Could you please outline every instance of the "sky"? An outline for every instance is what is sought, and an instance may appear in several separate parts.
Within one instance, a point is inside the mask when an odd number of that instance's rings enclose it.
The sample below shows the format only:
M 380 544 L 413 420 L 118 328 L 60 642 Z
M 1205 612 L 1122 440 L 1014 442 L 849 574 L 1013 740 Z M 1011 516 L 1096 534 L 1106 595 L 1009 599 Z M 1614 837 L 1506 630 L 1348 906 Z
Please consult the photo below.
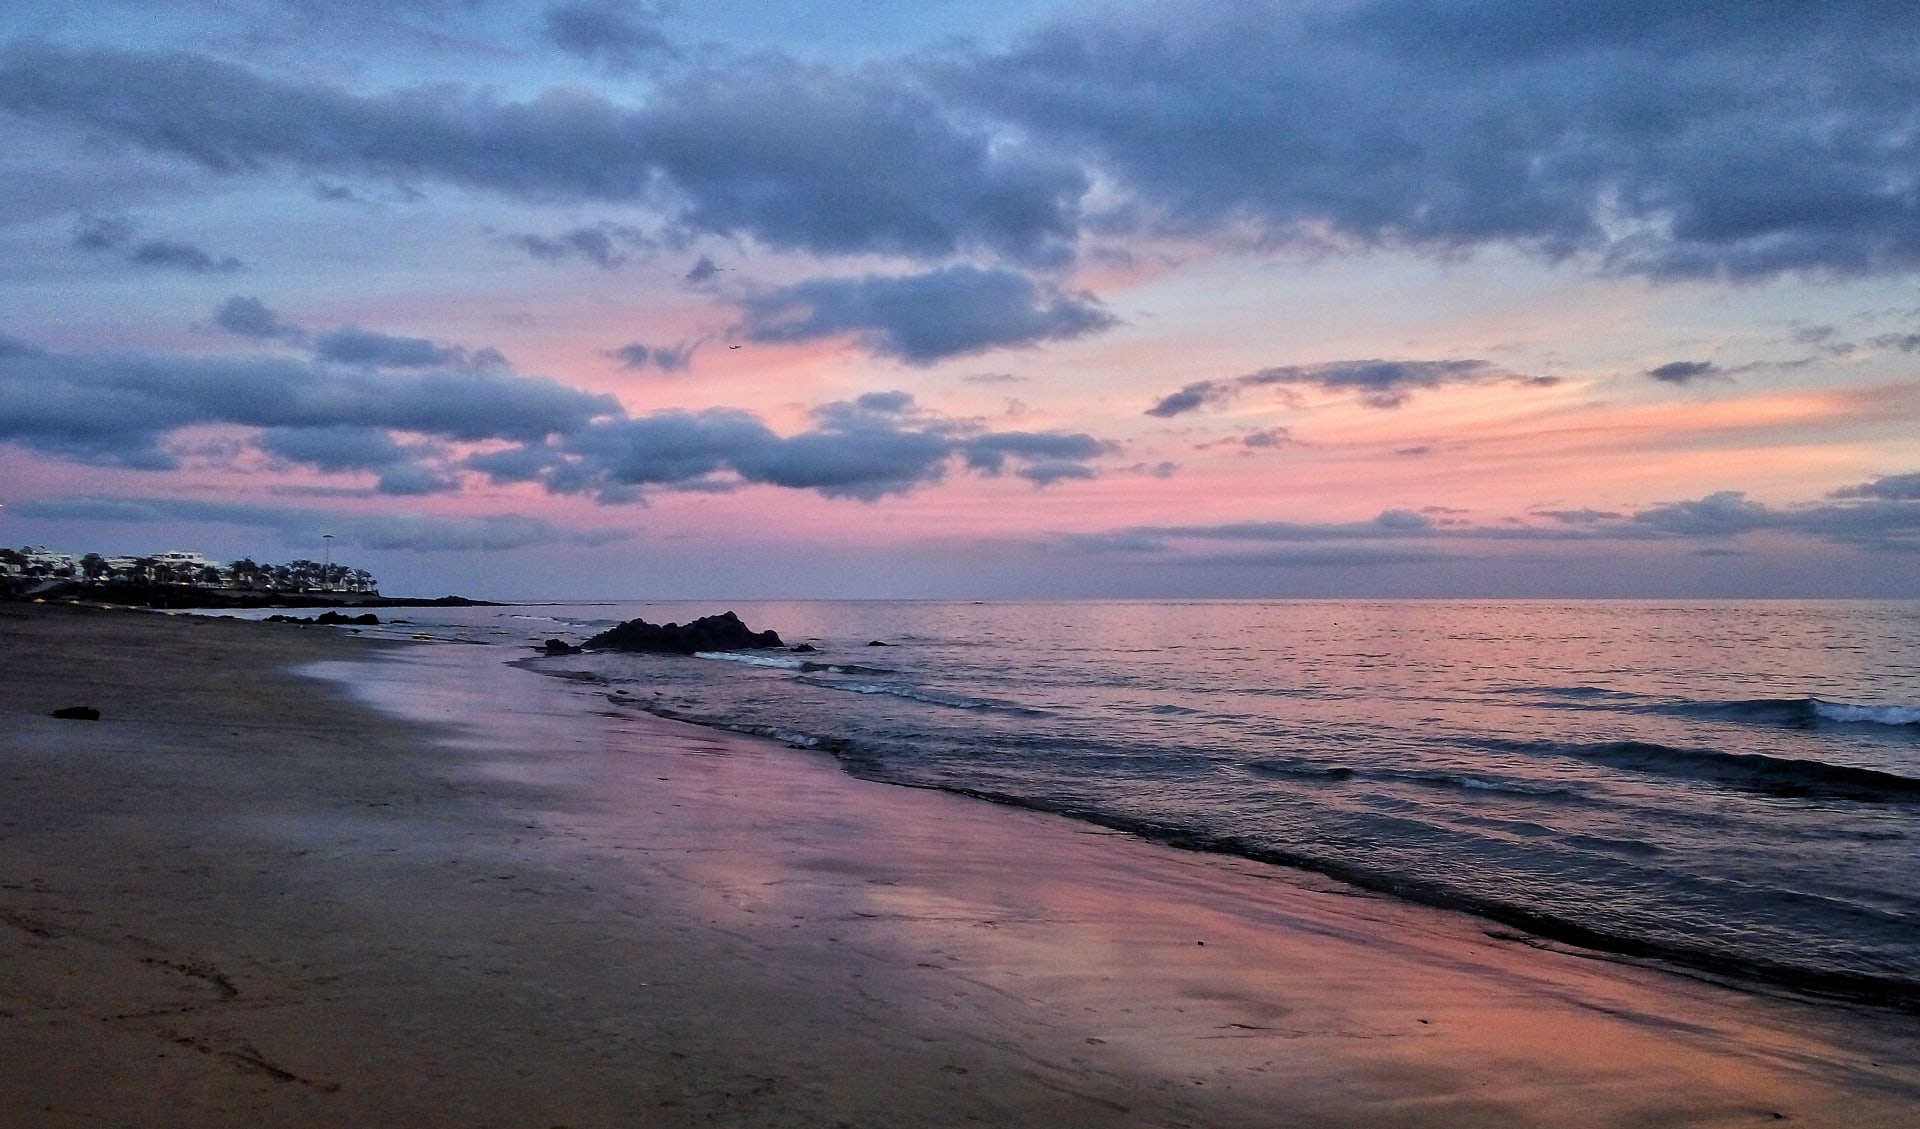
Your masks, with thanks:
M 1920 597 L 1920 38 L 1920 0 L 1788 4 L 1718 0 L 1213 0 L 1209 3 L 813 0 L 170 0 L 13 0 L 0 11 L 0 544 L 116 554 L 188 549 L 221 559 L 334 558 L 375 572 L 386 592 L 509 599 L 1374 597 Z

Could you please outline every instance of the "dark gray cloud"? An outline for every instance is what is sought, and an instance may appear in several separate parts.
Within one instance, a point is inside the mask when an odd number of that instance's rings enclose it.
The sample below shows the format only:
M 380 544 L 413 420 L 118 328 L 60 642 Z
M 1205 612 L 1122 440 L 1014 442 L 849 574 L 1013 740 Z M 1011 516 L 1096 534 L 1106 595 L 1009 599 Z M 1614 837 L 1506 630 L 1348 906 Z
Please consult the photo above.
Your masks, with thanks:
M 939 482 L 956 459 L 972 470 L 993 475 L 1009 468 L 1039 484 L 1095 476 L 1086 461 L 1114 450 L 1112 445 L 1079 433 L 985 432 L 970 422 L 946 419 L 920 409 L 906 392 L 882 392 L 817 407 L 813 429 L 788 436 L 777 435 L 756 416 L 738 410 L 668 411 L 641 417 L 603 420 L 570 435 L 470 457 L 464 465 L 499 482 L 538 482 L 553 493 L 593 493 L 608 501 L 632 501 L 643 488 L 722 490 L 757 484 L 815 491 L 825 496 L 872 500 Z
M 73 246 L 81 250 L 117 254 L 127 261 L 138 265 L 196 273 L 230 273 L 241 269 L 242 263 L 232 256 L 217 256 L 195 245 L 164 239 L 134 241 L 134 222 L 121 217 L 84 217 L 75 227 Z
M 699 257 L 683 278 L 691 286 L 698 287 L 710 283 L 721 273 L 732 268 L 719 267 L 709 256 L 704 255 Z
M 1878 477 L 1867 483 L 1846 487 L 1834 492 L 1833 498 L 1872 498 L 1908 501 L 1920 501 L 1920 472 Z
M 1116 321 L 1090 294 L 1059 291 L 1011 270 L 953 266 L 914 276 L 896 277 L 870 275 L 851 279 L 816 279 L 744 299 L 744 330 L 750 339 L 763 342 L 797 342 L 851 334 L 866 350 L 924 366 L 946 358 L 1083 336 L 1111 327 Z
M 456 492 L 462 487 L 461 479 L 456 475 L 435 470 L 418 462 L 403 461 L 379 469 L 376 487 L 378 493 L 391 496 L 417 496 Z
M 1296 445 L 1300 442 L 1293 437 L 1289 429 L 1285 427 L 1275 427 L 1249 433 L 1241 438 L 1241 443 L 1248 449 L 1271 449 Z
M 1723 373 L 1710 361 L 1673 361 L 1646 371 L 1645 376 L 1657 381 L 1678 385 L 1685 385 L 1697 380 L 1722 377 Z
M 1082 433 L 1042 432 L 998 432 L 969 438 L 962 447 L 968 467 L 991 475 L 1001 473 L 1009 457 L 1032 461 L 1032 465 L 1019 473 L 1033 479 L 1033 466 L 1050 466 L 1052 482 L 1069 477 L 1093 477 L 1092 472 L 1083 465 L 1086 461 L 1118 451 L 1116 445 Z M 1065 470 L 1070 466 L 1079 466 L 1079 471 Z
M 582 0 L 548 6 L 543 17 L 543 30 L 547 40 L 563 51 L 600 64 L 615 73 L 626 73 L 651 59 L 678 55 L 669 40 L 651 23 L 653 16 L 622 0 Z
M 1378 409 L 1402 406 L 1414 391 L 1458 385 L 1509 383 L 1533 387 L 1557 385 L 1558 378 L 1517 374 L 1480 359 L 1426 361 L 1356 360 L 1305 366 L 1282 366 L 1263 370 L 1238 378 L 1241 387 L 1310 385 L 1333 391 L 1358 391 L 1363 402 Z
M 1763 504 L 1750 500 L 1740 491 L 1721 491 L 1698 499 L 1662 504 L 1634 514 L 1631 521 L 1660 532 L 1694 536 L 1724 537 L 1740 535 L 1768 527 L 1776 522 L 1776 514 Z
M 1101 168 L 1132 205 L 1131 221 L 1196 232 L 1251 224 L 1273 241 L 1319 246 L 1396 245 L 1443 252 L 1498 242 L 1556 257 L 1584 253 L 1619 270 L 1663 276 L 1761 276 L 1791 271 L 1845 274 L 1908 270 L 1920 263 L 1920 200 L 1911 189 L 1920 146 L 1909 115 L 1920 94 L 1907 27 L 1915 13 L 1905 0 L 1817 5 L 1579 3 L 1574 0 L 1386 0 L 1358 4 L 1228 0 L 1219 3 L 1102 8 L 1062 19 L 1008 52 L 950 58 L 934 72 L 943 90 Z
M 313 174 L 449 183 L 533 200 L 580 199 L 644 204 L 665 209 L 683 233 L 750 237 L 770 247 L 826 254 L 880 253 L 938 258 L 975 247 L 1030 262 L 1061 262 L 1071 253 L 1089 175 L 979 126 L 965 125 L 911 85 L 875 72 L 846 74 L 773 55 L 690 68 L 655 84 L 645 105 L 634 109 L 581 90 L 555 90 L 523 103 L 442 85 L 365 96 L 331 86 L 270 79 L 240 66 L 195 54 L 66 49 L 43 42 L 20 41 L 0 51 L 0 110 L 175 156 L 230 176 L 286 165 Z
M 262 428 L 375 428 L 419 433 L 446 439 L 528 441 L 583 428 L 592 418 L 620 414 L 617 399 L 570 389 L 551 380 L 492 370 L 449 369 L 408 375 L 283 358 L 174 357 L 143 354 L 60 354 L 16 344 L 0 352 L 0 441 L 17 442 L 41 452 L 80 461 L 147 469 L 169 469 L 175 462 L 162 443 L 168 433 L 191 425 L 223 423 Z
M 606 355 L 620 362 L 620 368 L 627 370 L 640 370 L 651 367 L 664 372 L 684 372 L 690 368 L 693 354 L 698 343 L 683 343 L 671 346 L 651 346 L 638 342 L 632 342 L 607 351 Z
M 305 330 L 298 326 L 285 322 L 258 297 L 236 295 L 227 299 L 214 314 L 214 324 L 234 335 L 257 340 L 280 340 L 296 343 L 303 343 L 307 337 Z
M 1401 407 L 1415 391 L 1449 386 L 1506 383 L 1537 387 L 1556 385 L 1559 378 L 1518 374 L 1480 359 L 1396 361 L 1369 359 L 1300 366 L 1277 366 L 1226 380 L 1208 380 L 1191 383 L 1158 401 L 1146 414 L 1164 419 L 1229 402 L 1248 388 L 1310 386 L 1328 390 L 1358 392 L 1363 403 L 1376 408 Z
M 200 273 L 229 273 L 241 269 L 241 261 L 231 256 L 218 257 L 196 246 L 168 240 L 148 240 L 132 248 L 128 256 L 129 261 L 142 265 Z
M 577 227 L 553 236 L 526 234 L 510 236 L 510 241 L 538 260 L 550 262 L 562 262 L 574 259 L 582 259 L 608 271 L 627 264 L 633 251 L 650 248 L 654 242 L 637 227 L 604 221 L 596 224 Z
M 310 464 L 323 471 L 365 470 L 381 468 L 403 460 L 405 455 L 401 447 L 386 430 L 370 427 L 284 427 L 263 429 L 256 444 L 270 454 L 291 460 Z
M 1030 480 L 1037 486 L 1046 487 L 1063 481 L 1091 479 L 1097 477 L 1097 472 L 1084 464 L 1061 460 L 1048 460 L 1027 465 L 1016 472 L 1020 477 Z
M 1633 514 L 1630 521 L 1637 528 L 1660 536 L 1731 538 L 1762 532 L 1790 533 L 1870 549 L 1920 553 L 1920 473 L 1887 477 L 1834 492 L 1837 501 L 1778 507 L 1755 501 L 1739 491 L 1721 491 L 1702 498 L 1658 505 Z
M 1103 5 L 1064 17 L 1005 51 L 958 48 L 891 67 L 838 70 L 774 55 L 705 57 L 654 70 L 652 85 L 629 105 L 573 89 L 513 102 L 475 89 L 441 85 L 370 94 L 267 76 L 198 54 L 73 49 L 21 40 L 0 54 L 0 109 L 236 174 L 285 165 L 313 175 L 451 183 L 524 198 L 597 200 L 658 206 L 685 233 L 748 237 L 774 248 L 826 254 L 898 254 L 928 260 L 982 250 L 1028 264 L 1065 262 L 1090 221 L 1104 230 L 1150 228 L 1326 249 L 1396 245 L 1441 254 L 1498 243 L 1656 277 L 1762 277 L 1789 272 L 1842 275 L 1908 271 L 1920 264 L 1920 199 L 1911 188 L 1920 146 L 1910 115 L 1920 93 L 1910 42 L 1911 0 L 1779 5 L 1511 0 L 1222 0 L 1216 3 Z M 558 47 L 617 69 L 665 57 L 650 11 L 609 0 L 574 0 L 546 6 L 543 34 Z
M 1892 348 L 1902 352 L 1913 352 L 1920 351 L 1920 333 L 1914 334 L 1890 334 L 1877 336 L 1871 339 L 1870 343 L 1876 347 L 1883 348 Z
M 263 429 L 254 442 L 265 453 L 288 461 L 305 464 L 325 473 L 364 471 L 377 474 L 376 492 L 391 495 L 418 495 L 452 492 L 460 487 L 459 477 L 426 464 L 444 462 L 445 450 L 431 444 L 401 444 L 380 427 L 288 427 Z
M 458 346 L 437 344 L 426 339 L 384 334 L 352 325 L 319 334 L 313 342 L 317 360 L 343 364 L 385 368 L 413 368 L 470 367 L 488 369 L 506 368 L 506 359 L 493 349 L 470 351 Z
M 277 357 L 221 358 L 58 354 L 0 337 L 0 440 L 72 461 L 160 470 L 178 465 L 168 438 L 186 426 L 224 424 L 259 429 L 250 442 L 267 456 L 329 473 L 374 472 L 382 494 L 418 494 L 457 490 L 461 470 L 480 472 L 497 483 L 536 482 L 553 493 L 592 493 L 607 501 L 637 500 L 642 489 L 722 490 L 758 484 L 871 500 L 938 482 L 956 460 L 980 474 L 1012 471 L 1040 484 L 1094 476 L 1086 462 L 1115 451 L 1114 445 L 1074 432 L 989 432 L 976 421 L 948 419 L 922 409 L 905 392 L 878 392 L 818 407 L 813 429 L 781 437 L 750 412 L 722 409 L 628 417 L 616 399 L 489 367 L 408 373 Z M 448 442 L 505 444 L 455 461 Z
M 757 56 L 725 69 L 701 69 L 663 88 L 644 114 L 644 128 L 660 167 L 692 201 L 680 220 L 690 230 L 719 234 L 750 233 L 773 246 L 827 253 L 882 252 L 937 259 L 975 245 L 1024 261 L 1061 261 L 1076 235 L 1079 202 L 1091 183 L 1084 171 L 983 131 L 958 126 L 934 100 L 875 71 L 847 75 L 777 56 Z
M 638 418 L 606 421 L 537 450 L 530 448 L 469 461 L 469 465 L 505 481 L 537 479 L 554 493 L 594 492 L 609 500 L 628 500 L 631 488 L 658 487 L 695 489 L 757 484 L 816 490 L 826 496 L 872 500 L 939 481 L 953 449 L 947 436 L 876 423 L 811 431 L 783 438 L 750 413 L 718 408 L 701 412 L 669 411 Z
M 1179 390 L 1164 397 L 1144 413 L 1150 416 L 1169 418 L 1197 410 L 1204 407 L 1223 403 L 1237 396 L 1240 386 L 1235 380 L 1206 380 L 1190 383 Z
M 45 520 L 173 526 L 188 523 L 224 524 L 276 533 L 283 544 L 310 547 L 324 534 L 332 533 L 341 545 L 366 549 L 429 552 L 501 551 L 547 544 L 601 545 L 631 536 L 620 530 L 568 530 L 541 519 L 511 513 L 474 517 L 449 517 L 399 512 L 358 514 L 294 507 L 279 507 L 165 498 L 73 497 L 25 501 L 14 507 L 21 515 Z
M 459 345 L 439 344 L 423 338 L 391 335 L 354 326 L 344 326 L 311 336 L 312 353 L 317 361 L 342 365 L 407 369 L 458 369 L 505 372 L 512 368 L 504 356 L 492 348 L 468 349 Z M 309 344 L 310 334 L 302 327 L 284 321 L 258 298 L 237 295 L 229 298 L 215 313 L 214 324 L 236 335 L 259 340 L 280 340 L 297 344 Z

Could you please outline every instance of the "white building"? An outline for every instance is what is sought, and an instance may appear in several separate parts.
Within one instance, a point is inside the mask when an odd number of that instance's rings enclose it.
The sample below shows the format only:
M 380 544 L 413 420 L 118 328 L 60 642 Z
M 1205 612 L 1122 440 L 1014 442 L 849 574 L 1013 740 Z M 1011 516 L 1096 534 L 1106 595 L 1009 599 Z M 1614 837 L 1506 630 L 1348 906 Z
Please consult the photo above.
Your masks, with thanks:
M 26 547 L 21 554 L 25 561 L 24 570 L 27 575 L 64 578 L 79 577 L 77 558 L 70 554 L 55 552 L 43 546 Z
M 219 578 L 218 583 L 224 586 L 231 582 L 228 566 L 212 560 L 199 553 L 179 550 L 170 550 L 155 554 L 151 559 L 156 573 L 177 583 L 200 584 L 205 570 L 211 569 Z

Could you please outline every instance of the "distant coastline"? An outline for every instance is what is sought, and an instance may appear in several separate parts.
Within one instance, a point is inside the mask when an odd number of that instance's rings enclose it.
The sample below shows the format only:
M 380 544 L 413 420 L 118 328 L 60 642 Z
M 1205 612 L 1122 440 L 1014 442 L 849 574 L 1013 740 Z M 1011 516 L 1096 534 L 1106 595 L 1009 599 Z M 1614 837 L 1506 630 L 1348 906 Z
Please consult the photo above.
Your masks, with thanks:
M 291 591 L 228 589 L 176 584 L 143 584 L 116 582 L 63 581 L 49 586 L 41 582 L 31 586 L 0 586 L 0 600 L 96 603 L 135 607 L 169 609 L 202 608 L 229 609 L 350 607 L 359 608 L 442 607 L 478 607 L 503 605 L 456 595 L 433 597 L 390 597 L 375 592 L 325 591 Z

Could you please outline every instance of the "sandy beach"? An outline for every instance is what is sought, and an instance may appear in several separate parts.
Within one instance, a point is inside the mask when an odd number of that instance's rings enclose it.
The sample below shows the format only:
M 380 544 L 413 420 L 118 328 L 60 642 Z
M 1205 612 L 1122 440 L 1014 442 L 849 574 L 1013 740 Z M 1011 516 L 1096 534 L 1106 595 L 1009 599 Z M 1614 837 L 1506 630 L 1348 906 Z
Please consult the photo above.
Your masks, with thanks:
M 0 603 L 0 1125 L 25 1127 L 460 1126 L 589 1129 L 622 1126 L 1904 1126 L 1920 1123 L 1920 1017 L 1746 990 L 1537 942 L 1474 918 L 1374 896 L 1311 874 L 1169 848 L 1056 817 L 847 777 L 827 756 L 662 720 L 612 703 L 593 685 L 509 667 L 504 648 L 377 644 L 325 629 L 90 609 Z M 95 706 L 99 721 L 56 720 L 54 709 Z

